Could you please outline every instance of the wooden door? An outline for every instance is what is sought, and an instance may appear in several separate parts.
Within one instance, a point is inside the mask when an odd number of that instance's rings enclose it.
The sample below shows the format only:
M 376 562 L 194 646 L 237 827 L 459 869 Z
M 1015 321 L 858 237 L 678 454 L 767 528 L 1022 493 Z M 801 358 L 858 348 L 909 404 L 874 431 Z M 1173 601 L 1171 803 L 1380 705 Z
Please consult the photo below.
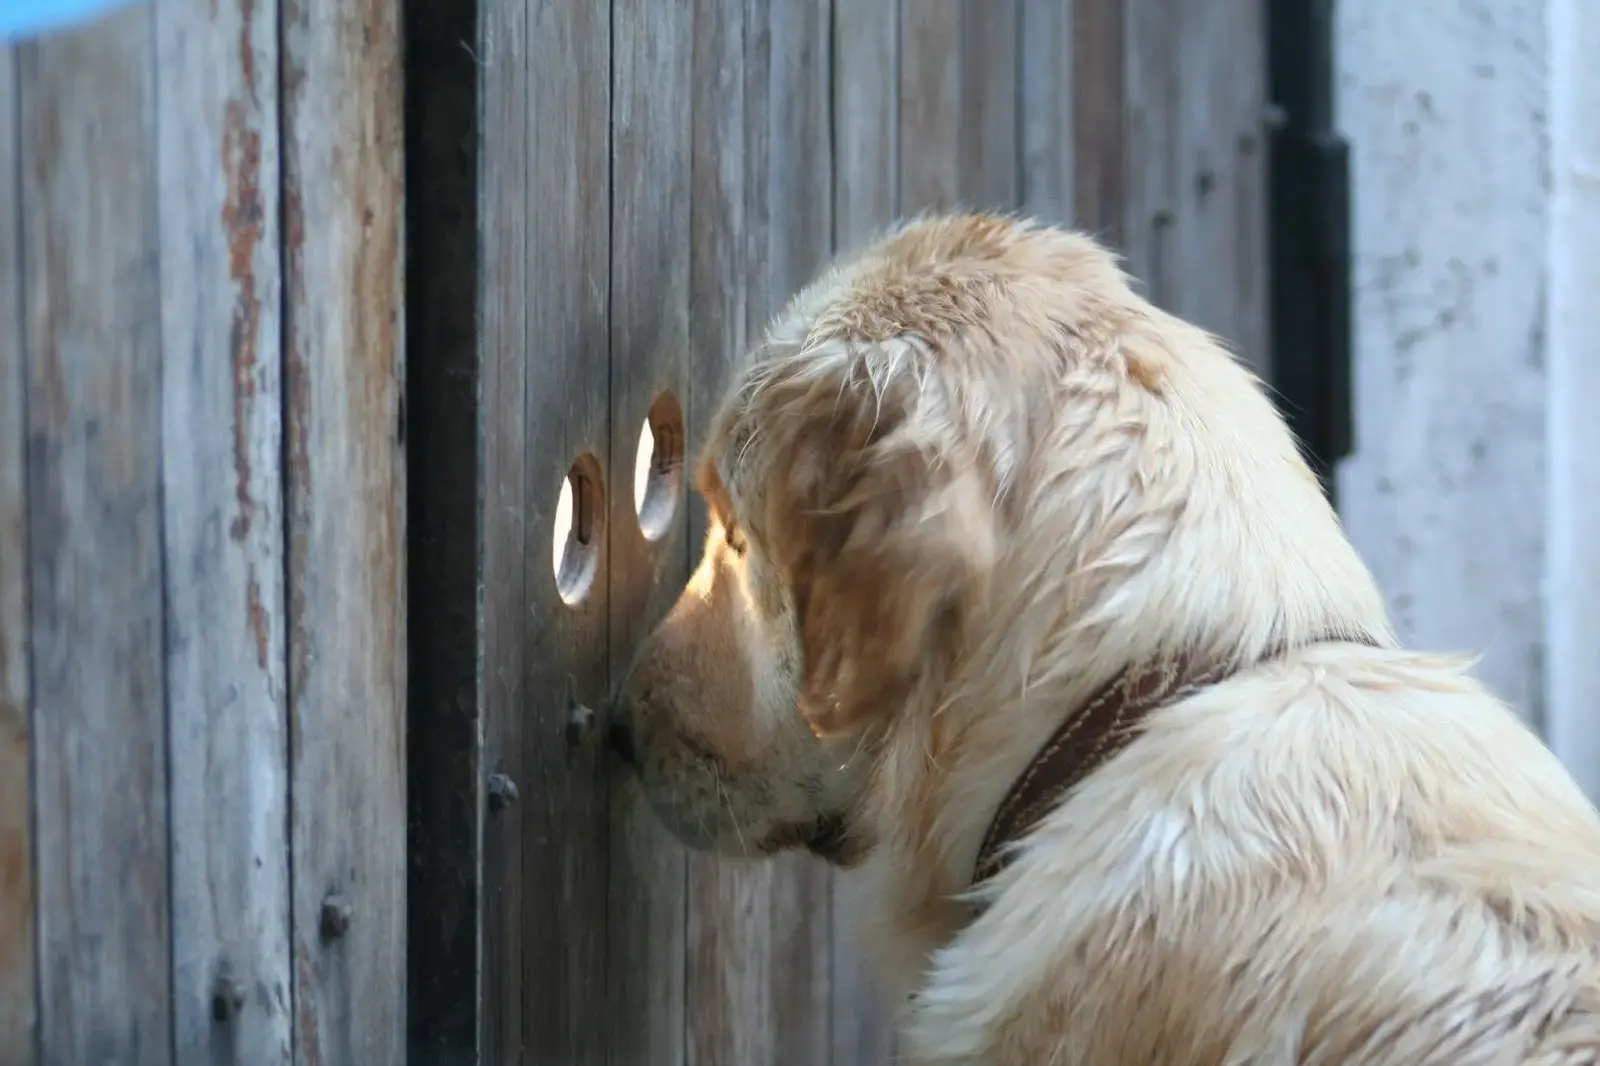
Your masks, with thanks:
M 851 935 L 856 909 L 846 880 L 799 856 L 750 868 L 688 854 L 665 836 L 600 750 L 597 712 L 642 637 L 673 599 L 698 551 L 705 516 L 683 477 L 735 356 L 757 339 L 770 315 L 828 259 L 909 212 L 958 205 L 1021 211 L 1086 227 L 1121 249 L 1151 295 L 1264 361 L 1267 336 L 1261 0 L 610 0 L 481 0 L 480 5 L 410 5 L 412 190 L 411 359 L 413 454 L 413 746 L 412 1019 L 417 1048 L 477 1048 L 483 1062 L 863 1066 L 890 1061 L 887 1015 Z M 657 451 L 639 449 L 647 423 Z

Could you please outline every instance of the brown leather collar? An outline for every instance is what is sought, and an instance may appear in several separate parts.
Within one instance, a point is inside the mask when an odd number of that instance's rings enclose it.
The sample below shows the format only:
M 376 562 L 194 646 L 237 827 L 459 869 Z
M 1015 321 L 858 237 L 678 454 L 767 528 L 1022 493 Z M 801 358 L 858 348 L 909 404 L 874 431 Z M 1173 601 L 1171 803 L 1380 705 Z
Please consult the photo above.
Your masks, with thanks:
M 1076 786 L 1140 735 L 1148 714 L 1235 674 L 1245 664 L 1229 663 L 1202 668 L 1189 657 L 1181 655 L 1137 668 L 1129 668 L 1110 681 L 1080 710 L 1061 724 L 1010 788 L 996 812 L 977 855 L 973 877 L 974 885 L 992 877 L 1009 863 L 1008 845 L 1021 839 Z M 1374 645 L 1365 635 L 1339 635 L 1313 642 L 1348 641 Z M 1275 658 L 1286 649 L 1279 649 L 1261 658 L 1262 662 Z

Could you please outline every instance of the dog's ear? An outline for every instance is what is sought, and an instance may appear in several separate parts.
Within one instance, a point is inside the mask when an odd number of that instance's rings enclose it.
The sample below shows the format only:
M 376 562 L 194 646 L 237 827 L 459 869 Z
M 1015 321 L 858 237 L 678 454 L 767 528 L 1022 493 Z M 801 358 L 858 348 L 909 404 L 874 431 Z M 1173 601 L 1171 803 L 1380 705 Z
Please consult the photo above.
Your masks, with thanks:
M 961 653 L 987 588 L 996 553 L 993 478 L 983 469 L 982 452 L 945 377 L 931 370 L 935 354 L 913 339 L 876 344 L 825 343 L 758 369 L 748 380 L 738 404 L 755 434 L 765 481 L 762 536 L 794 595 L 803 652 L 802 711 L 819 736 L 852 730 L 910 698 L 919 685 L 935 681 Z

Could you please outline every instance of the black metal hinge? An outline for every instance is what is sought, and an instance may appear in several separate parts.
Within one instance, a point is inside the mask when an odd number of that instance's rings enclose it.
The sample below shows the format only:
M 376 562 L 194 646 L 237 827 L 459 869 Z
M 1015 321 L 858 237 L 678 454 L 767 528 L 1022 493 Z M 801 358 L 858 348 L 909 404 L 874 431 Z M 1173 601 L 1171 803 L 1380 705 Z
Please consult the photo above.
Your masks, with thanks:
M 1276 0 L 1268 5 L 1267 27 L 1270 109 L 1270 276 L 1273 347 L 1270 378 L 1288 421 L 1331 496 L 1333 466 L 1352 450 L 1350 213 L 1349 148 L 1333 127 L 1332 4 L 1327 0 Z

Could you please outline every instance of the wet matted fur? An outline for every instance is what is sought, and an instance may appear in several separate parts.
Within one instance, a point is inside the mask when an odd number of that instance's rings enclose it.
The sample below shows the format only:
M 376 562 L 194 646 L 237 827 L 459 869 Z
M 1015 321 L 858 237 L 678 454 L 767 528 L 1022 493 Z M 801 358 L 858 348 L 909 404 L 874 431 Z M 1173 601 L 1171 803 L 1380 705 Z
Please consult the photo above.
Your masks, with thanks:
M 618 721 L 645 793 L 668 827 L 693 845 L 750 856 L 803 845 L 868 877 L 885 977 L 904 998 L 902 1054 L 910 1064 L 1368 1064 L 1384 1066 L 1594 1063 L 1600 1043 L 1600 818 L 1558 761 L 1456 658 L 1397 649 L 1379 593 L 1258 381 L 1211 338 L 1133 294 L 1111 256 L 1086 237 L 1009 218 L 966 215 L 915 220 L 828 272 L 795 298 L 742 368 L 709 428 L 697 476 L 712 517 L 703 560 L 675 608 L 646 643 L 617 703 Z M 974 891 L 972 861 L 1001 797 L 1059 723 L 1120 670 L 1176 652 L 1248 664 L 1226 680 L 1154 712 L 1140 737 L 1092 774 L 1018 845 L 1007 868 Z

